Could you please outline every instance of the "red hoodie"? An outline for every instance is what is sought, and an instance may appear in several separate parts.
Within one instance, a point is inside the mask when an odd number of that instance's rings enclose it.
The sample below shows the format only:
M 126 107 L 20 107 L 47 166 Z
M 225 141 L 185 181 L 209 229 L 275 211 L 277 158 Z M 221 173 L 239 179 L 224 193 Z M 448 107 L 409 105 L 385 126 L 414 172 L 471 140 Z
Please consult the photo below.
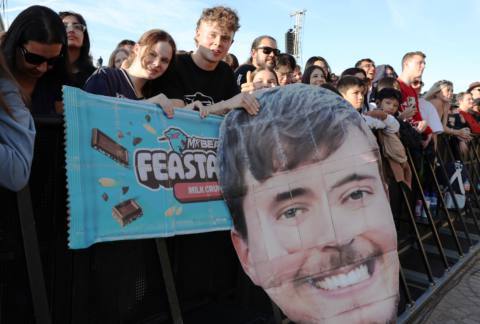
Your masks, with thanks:
M 418 96 L 415 90 L 409 85 L 408 85 L 398 78 L 397 80 L 400 86 L 402 97 L 402 101 L 399 108 L 400 112 L 402 112 L 408 107 L 412 106 L 417 110 L 414 116 L 408 120 L 410 123 L 415 122 L 419 122 L 423 120 L 419 109 Z M 428 125 L 423 134 L 428 135 L 433 132 Z
M 467 123 L 473 134 L 480 134 L 480 125 L 470 113 L 458 109 L 458 111 L 463 117 Z

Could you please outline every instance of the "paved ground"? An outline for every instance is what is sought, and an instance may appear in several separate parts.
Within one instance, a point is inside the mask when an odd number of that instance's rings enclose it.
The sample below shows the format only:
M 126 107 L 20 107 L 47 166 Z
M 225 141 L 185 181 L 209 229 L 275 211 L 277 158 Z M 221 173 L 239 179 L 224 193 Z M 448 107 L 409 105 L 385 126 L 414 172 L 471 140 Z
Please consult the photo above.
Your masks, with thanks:
M 447 284 L 446 292 L 443 296 L 439 296 L 436 304 L 429 305 L 423 313 L 414 323 L 437 324 L 435 323 L 450 324 L 458 323 L 465 324 L 476 324 L 480 323 L 480 253 L 477 253 L 474 260 L 468 264 L 460 275 Z

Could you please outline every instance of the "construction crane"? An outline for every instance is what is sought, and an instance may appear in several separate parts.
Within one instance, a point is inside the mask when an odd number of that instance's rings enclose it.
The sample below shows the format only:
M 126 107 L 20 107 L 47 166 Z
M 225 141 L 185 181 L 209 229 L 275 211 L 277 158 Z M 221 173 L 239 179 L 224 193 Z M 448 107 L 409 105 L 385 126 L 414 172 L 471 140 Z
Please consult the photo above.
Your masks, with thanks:
M 295 57 L 298 63 L 301 64 L 302 62 L 302 45 L 301 43 L 302 39 L 303 27 L 306 11 L 305 9 L 301 11 L 296 11 L 290 14 L 290 17 L 295 17 L 295 23 L 294 27 L 288 30 L 285 35 L 285 47 L 286 53 L 290 54 Z

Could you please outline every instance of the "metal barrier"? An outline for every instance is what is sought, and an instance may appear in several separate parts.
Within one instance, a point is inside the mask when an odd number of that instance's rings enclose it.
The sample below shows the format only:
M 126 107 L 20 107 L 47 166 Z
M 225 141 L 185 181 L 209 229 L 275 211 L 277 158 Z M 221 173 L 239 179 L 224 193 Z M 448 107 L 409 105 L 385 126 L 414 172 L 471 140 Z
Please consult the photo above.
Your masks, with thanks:
M 67 249 L 67 221 L 63 139 L 63 122 L 59 119 L 36 119 L 38 135 L 30 185 L 34 218 L 20 217 L 21 227 L 30 231 L 14 239 L 22 241 L 25 248 L 25 278 L 30 278 L 31 304 L 31 316 L 39 323 L 131 323 L 168 323 L 209 322 L 208 316 L 214 314 L 219 319 L 237 315 L 237 322 L 268 321 L 281 322 L 281 313 L 260 288 L 254 286 L 242 271 L 232 248 L 221 253 L 226 253 L 225 278 L 187 278 L 195 269 L 188 259 L 199 253 L 190 249 L 200 241 L 216 245 L 221 242 L 231 246 L 228 235 L 211 233 L 153 240 L 140 240 L 97 244 L 89 249 L 74 251 Z M 413 174 L 414 194 L 404 185 L 399 185 L 399 198 L 405 207 L 403 213 L 395 217 L 398 234 L 398 251 L 401 265 L 400 274 L 400 298 L 398 322 L 403 323 L 416 317 L 433 294 L 439 291 L 479 248 L 480 236 L 478 213 L 480 206 L 477 189 L 480 179 L 480 161 L 478 151 L 479 141 L 471 141 L 468 158 L 463 161 L 471 188 L 466 200 L 465 207 L 461 208 L 455 197 L 453 186 L 447 180 L 447 164 L 455 160 L 447 136 L 439 136 L 441 150 L 432 157 L 424 156 L 425 161 L 423 169 L 418 171 L 409 151 L 408 158 Z M 11 296 L 13 282 L 3 282 L 0 277 L 0 324 L 9 319 L 5 301 Z M 438 197 L 439 203 L 435 211 L 427 208 L 428 200 L 423 190 L 425 179 L 429 179 L 429 184 Z M 28 215 L 28 188 L 18 194 L 18 216 Z M 425 217 L 415 216 L 416 196 L 422 201 Z M 207 287 L 200 287 L 193 293 L 190 289 L 195 280 L 204 280 Z M 452 196 L 453 208 L 447 208 L 446 191 Z M 0 250 L 0 256 L 12 257 L 11 251 Z M 18 224 L 7 227 L 7 231 L 17 231 Z M 119 289 L 124 285 L 131 285 L 132 289 Z M 2 227 L 0 222 L 0 244 L 2 239 Z M 22 257 L 14 253 L 13 259 Z M 38 241 L 35 237 L 35 228 L 38 233 Z M 39 254 L 44 266 L 40 266 Z M 210 260 L 220 257 L 215 254 Z M 19 271 L 18 266 L 10 271 Z M 42 269 L 46 276 L 42 280 Z
M 480 229 L 478 221 L 479 202 L 477 192 L 479 162 L 477 148 L 477 141 L 472 141 L 469 145 L 469 156 L 467 160 L 462 161 L 467 170 L 466 176 L 471 185 L 471 192 L 466 194 L 465 206 L 461 208 L 455 196 L 454 189 L 449 180 L 446 165 L 456 160 L 450 144 L 450 138 L 443 134 L 439 139 L 439 151 L 435 153 L 434 157 L 425 161 L 426 168 L 439 203 L 433 214 L 430 208 L 426 208 L 427 200 L 422 188 L 424 184 L 420 180 L 418 172 L 412 162 L 411 165 L 420 198 L 426 218 L 417 218 L 412 212 L 412 206 L 415 200 L 410 199 L 408 206 L 409 217 L 406 221 L 413 230 L 414 235 L 399 232 L 399 255 L 402 268 L 401 273 L 402 302 L 399 309 L 398 323 L 409 322 L 419 316 L 423 308 L 434 294 L 438 293 L 460 268 L 474 256 L 480 247 Z M 448 209 L 445 197 L 448 192 L 453 204 L 453 208 Z M 419 257 L 422 261 L 423 268 L 418 263 Z M 409 157 L 410 163 L 413 158 Z

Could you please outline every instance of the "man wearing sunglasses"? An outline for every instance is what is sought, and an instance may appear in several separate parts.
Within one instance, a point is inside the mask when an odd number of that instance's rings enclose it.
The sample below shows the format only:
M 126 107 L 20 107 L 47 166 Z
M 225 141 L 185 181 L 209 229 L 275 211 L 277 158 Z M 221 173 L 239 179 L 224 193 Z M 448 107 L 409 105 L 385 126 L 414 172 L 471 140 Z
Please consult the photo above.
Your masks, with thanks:
M 251 48 L 251 56 L 246 63 L 240 66 L 235 72 L 235 76 L 238 86 L 246 82 L 246 75 L 248 71 L 253 71 L 257 68 L 262 67 L 269 67 L 273 69 L 275 67 L 277 58 L 281 51 L 277 49 L 277 44 L 276 40 L 272 37 L 267 35 L 263 35 L 256 38 L 253 42 Z

